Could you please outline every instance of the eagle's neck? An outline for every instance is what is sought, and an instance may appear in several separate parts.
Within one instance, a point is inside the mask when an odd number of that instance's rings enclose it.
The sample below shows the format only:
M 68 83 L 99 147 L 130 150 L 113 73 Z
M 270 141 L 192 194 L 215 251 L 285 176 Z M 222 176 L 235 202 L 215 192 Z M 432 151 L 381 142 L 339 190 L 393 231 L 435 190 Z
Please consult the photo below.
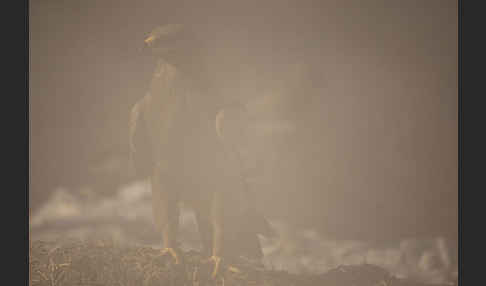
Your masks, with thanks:
M 151 102 L 153 108 L 160 108 L 164 109 L 167 108 L 177 101 L 183 99 L 184 93 L 180 91 L 182 87 L 184 87 L 182 75 L 180 70 L 175 66 L 163 60 L 158 60 L 155 70 L 152 77 L 149 90 L 150 90 Z

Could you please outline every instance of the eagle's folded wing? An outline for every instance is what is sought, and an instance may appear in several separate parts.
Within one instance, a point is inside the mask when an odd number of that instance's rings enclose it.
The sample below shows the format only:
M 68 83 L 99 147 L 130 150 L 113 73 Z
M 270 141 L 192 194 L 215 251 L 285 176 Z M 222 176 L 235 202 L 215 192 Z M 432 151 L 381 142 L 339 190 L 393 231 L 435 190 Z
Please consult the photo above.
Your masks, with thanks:
M 149 136 L 146 123 L 143 117 L 143 99 L 135 104 L 131 110 L 129 124 L 129 138 L 130 158 L 131 166 L 137 177 L 146 177 L 150 175 L 154 164 Z
M 239 226 L 240 237 L 244 237 L 243 232 L 251 236 L 256 234 L 260 234 L 272 238 L 275 234 L 273 229 L 262 213 L 257 210 L 256 204 L 257 196 L 250 188 L 247 181 L 249 173 L 254 170 L 248 168 L 242 151 L 245 147 L 248 136 L 249 121 L 248 116 L 244 107 L 233 106 L 223 109 L 216 115 L 216 129 L 219 137 L 223 144 L 227 155 L 239 170 L 240 176 L 239 178 L 242 182 L 244 186 L 242 194 L 233 194 L 233 200 L 230 200 L 226 203 L 231 203 L 245 205 L 244 211 L 234 219 L 240 219 Z

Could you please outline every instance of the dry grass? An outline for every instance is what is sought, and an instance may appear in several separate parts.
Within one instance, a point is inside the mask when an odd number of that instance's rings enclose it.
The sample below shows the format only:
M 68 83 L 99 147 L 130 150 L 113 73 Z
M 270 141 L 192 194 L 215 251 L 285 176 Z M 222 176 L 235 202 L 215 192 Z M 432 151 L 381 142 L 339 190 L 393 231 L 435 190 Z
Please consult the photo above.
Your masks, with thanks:
M 196 252 L 192 251 L 183 253 L 181 265 L 174 265 L 169 258 L 160 256 L 158 250 L 150 247 L 126 246 L 119 245 L 109 240 L 85 241 L 74 240 L 60 243 L 38 241 L 32 242 L 30 263 L 31 271 L 30 279 L 32 286 L 82 285 L 125 286 L 138 285 L 142 286 L 161 285 L 193 286 L 224 285 L 286 286 L 297 285 L 309 286 L 314 285 L 343 286 L 422 286 L 423 284 L 413 283 L 409 281 L 396 279 L 382 269 L 372 265 L 342 266 L 320 275 L 301 274 L 297 275 L 284 272 L 259 269 L 242 264 L 236 265 L 242 270 L 239 274 L 226 269 L 217 279 L 213 280 L 209 277 L 210 267 L 203 262 L 203 257 Z

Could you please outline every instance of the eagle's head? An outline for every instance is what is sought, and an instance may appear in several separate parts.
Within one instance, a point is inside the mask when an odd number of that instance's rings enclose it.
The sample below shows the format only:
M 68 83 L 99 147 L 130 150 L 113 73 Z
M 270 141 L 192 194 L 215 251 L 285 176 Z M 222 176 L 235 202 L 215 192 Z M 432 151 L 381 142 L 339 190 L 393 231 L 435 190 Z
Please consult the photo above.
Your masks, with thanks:
M 181 24 L 167 24 L 155 28 L 144 38 L 144 48 L 150 51 L 154 56 L 168 60 L 175 59 L 192 52 L 197 47 L 194 34 L 188 26 Z

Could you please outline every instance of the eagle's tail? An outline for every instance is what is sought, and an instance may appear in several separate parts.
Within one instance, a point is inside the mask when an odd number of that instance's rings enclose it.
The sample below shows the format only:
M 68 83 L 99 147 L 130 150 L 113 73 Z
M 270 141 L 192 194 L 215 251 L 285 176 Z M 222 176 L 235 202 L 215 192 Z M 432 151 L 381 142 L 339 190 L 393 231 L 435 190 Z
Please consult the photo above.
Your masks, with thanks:
M 272 227 L 270 223 L 261 213 L 255 211 L 250 214 L 248 218 L 251 223 L 254 227 L 255 232 L 267 238 L 276 238 L 277 234 L 273 227 Z

